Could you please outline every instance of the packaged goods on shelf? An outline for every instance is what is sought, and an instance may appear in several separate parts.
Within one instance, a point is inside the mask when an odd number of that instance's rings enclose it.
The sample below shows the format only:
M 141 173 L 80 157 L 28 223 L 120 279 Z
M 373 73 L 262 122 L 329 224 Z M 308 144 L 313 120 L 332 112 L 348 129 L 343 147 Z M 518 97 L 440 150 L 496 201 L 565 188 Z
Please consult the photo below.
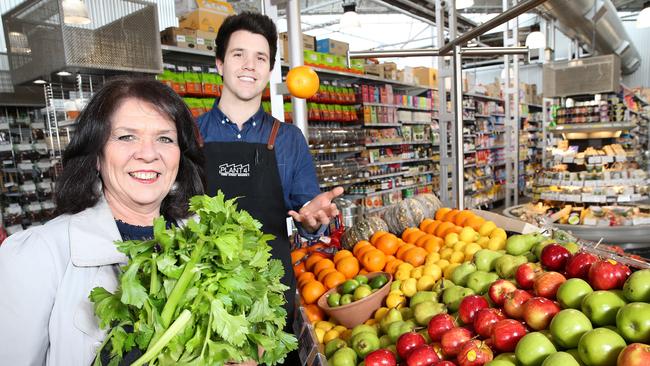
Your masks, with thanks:
M 284 32 L 279 34 L 279 39 L 282 44 L 282 48 L 281 59 L 287 61 L 289 60 L 289 50 L 288 37 L 288 33 Z M 316 41 L 315 37 L 305 34 L 301 34 L 303 50 L 312 51 L 316 51 Z
M 179 17 L 179 27 L 212 32 L 217 32 L 224 21 L 226 17 L 235 13 L 232 5 L 225 1 L 215 0 L 196 0 L 198 8 L 192 12 L 184 14 Z
M 327 38 L 325 39 L 320 39 L 316 41 L 316 45 L 315 51 L 323 53 L 327 53 L 340 56 L 346 56 L 349 49 L 349 45 L 348 43 L 332 39 Z
M 512 213 L 516 215 L 522 220 L 533 223 L 537 223 L 540 217 L 545 217 L 551 222 L 556 222 L 560 224 L 596 226 L 602 227 L 648 225 L 650 225 L 650 209 L 644 206 L 600 206 L 590 205 L 584 206 L 567 204 L 558 206 L 554 205 L 548 205 L 541 202 L 536 203 L 530 203 L 514 209 Z
M 197 38 L 196 30 L 192 29 L 179 28 L 175 27 L 167 28 L 161 32 L 161 43 L 167 45 L 185 48 L 196 48 L 196 36 Z

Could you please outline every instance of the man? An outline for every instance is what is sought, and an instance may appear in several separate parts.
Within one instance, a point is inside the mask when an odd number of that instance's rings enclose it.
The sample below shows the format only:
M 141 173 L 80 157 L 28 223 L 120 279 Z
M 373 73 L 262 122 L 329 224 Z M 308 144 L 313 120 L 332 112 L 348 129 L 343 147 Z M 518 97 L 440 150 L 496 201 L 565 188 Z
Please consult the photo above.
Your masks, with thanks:
M 277 50 L 277 30 L 271 19 L 263 15 L 247 12 L 226 18 L 219 31 L 216 40 L 216 65 L 224 85 L 222 95 L 210 112 L 199 117 L 199 130 L 204 143 L 206 166 L 207 194 L 213 195 L 221 189 L 227 198 L 241 197 L 238 201 L 239 208 L 246 210 L 263 224 L 263 231 L 275 235 L 276 239 L 271 244 L 273 257 L 281 260 L 286 271 L 282 282 L 291 288 L 285 293 L 289 318 L 286 323 L 291 324 L 293 317 L 295 282 L 292 269 L 286 221 L 287 215 L 291 216 L 304 236 L 320 235 L 338 211 L 332 200 L 343 193 L 343 189 L 338 187 L 328 192 L 320 193 L 318 182 L 309 149 L 300 130 L 292 125 L 278 122 L 261 108 L 262 94 L 269 81 Z M 294 359 L 284 364 L 294 364 L 298 360 Z

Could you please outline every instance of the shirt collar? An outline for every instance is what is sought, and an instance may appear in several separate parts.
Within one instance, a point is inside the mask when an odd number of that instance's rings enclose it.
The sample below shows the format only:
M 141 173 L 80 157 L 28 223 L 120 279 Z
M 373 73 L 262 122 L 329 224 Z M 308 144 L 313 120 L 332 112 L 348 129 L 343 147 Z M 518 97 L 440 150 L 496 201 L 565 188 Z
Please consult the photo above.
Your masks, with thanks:
M 219 99 L 216 99 L 212 108 L 211 113 L 213 113 L 213 116 L 218 123 L 227 124 L 231 124 L 235 125 L 235 123 L 231 122 L 222 110 L 218 107 Z M 250 125 L 254 127 L 261 125 L 265 112 L 261 105 L 257 112 L 246 121 L 243 125 L 243 127 Z

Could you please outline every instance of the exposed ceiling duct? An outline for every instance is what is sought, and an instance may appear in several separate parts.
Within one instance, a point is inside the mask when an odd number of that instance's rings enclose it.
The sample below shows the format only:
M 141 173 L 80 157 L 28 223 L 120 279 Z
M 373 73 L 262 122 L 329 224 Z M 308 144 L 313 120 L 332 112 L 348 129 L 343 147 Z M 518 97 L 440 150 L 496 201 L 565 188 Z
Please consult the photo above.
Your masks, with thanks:
M 623 74 L 633 73 L 640 66 L 641 58 L 639 53 L 626 32 L 614 6 L 610 0 L 549 0 L 541 5 L 548 13 L 558 21 L 557 27 L 570 38 L 577 39 L 580 43 L 585 44 L 600 54 L 616 54 L 620 57 Z

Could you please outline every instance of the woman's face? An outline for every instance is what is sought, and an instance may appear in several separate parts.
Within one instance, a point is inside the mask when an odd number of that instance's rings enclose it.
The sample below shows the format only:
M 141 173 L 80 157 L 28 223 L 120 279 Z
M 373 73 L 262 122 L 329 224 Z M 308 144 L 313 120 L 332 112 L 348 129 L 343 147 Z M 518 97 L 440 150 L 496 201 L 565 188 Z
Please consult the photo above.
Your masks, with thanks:
M 175 123 L 166 116 L 157 111 L 153 105 L 131 97 L 123 101 L 112 117 L 110 136 L 103 150 L 103 155 L 98 163 L 105 193 L 113 203 L 135 211 L 154 211 L 158 214 L 162 200 L 166 197 L 176 179 L 180 160 L 180 154 Z

